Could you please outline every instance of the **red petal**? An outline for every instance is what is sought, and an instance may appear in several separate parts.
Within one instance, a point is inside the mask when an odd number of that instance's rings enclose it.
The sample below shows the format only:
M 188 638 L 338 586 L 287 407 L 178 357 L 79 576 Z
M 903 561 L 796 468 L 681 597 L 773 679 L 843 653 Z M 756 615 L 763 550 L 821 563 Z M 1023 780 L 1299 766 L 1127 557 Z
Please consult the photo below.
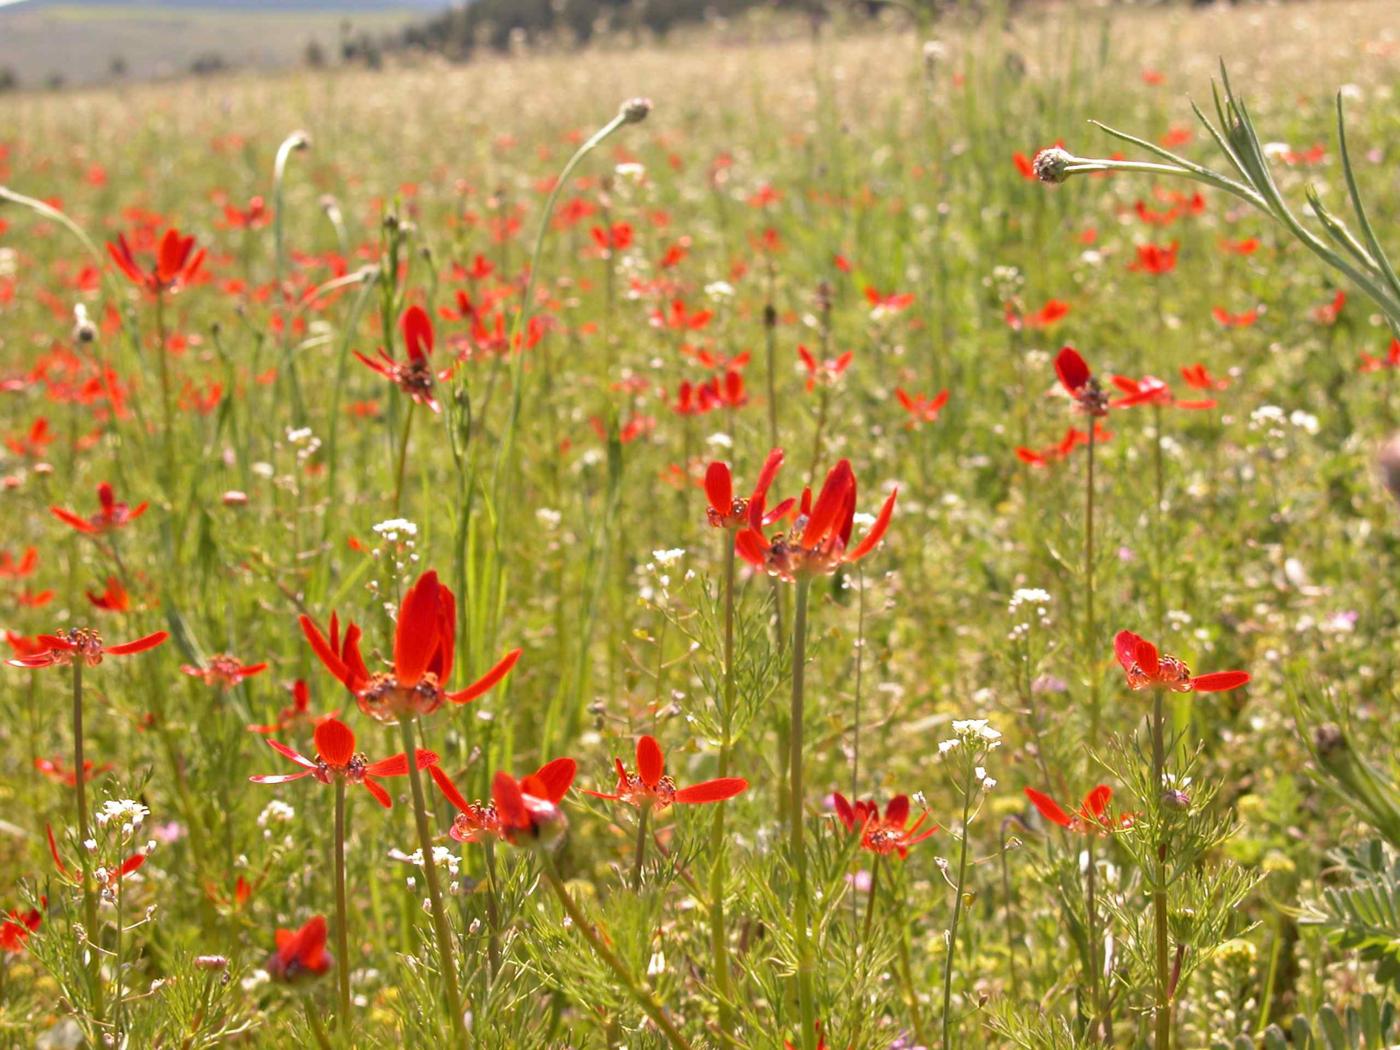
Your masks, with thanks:
M 347 725 L 334 717 L 323 721 L 316 725 L 313 735 L 315 746 L 320 757 L 330 766 L 342 768 L 348 764 L 355 752 L 355 735 Z
M 362 784 L 369 793 L 378 801 L 381 806 L 387 809 L 392 808 L 392 798 L 387 790 L 367 775 Z
M 1130 631 L 1124 630 L 1117 633 L 1114 644 L 1116 657 L 1125 672 L 1130 669 L 1136 660 L 1137 647 L 1142 638 Z
M 719 461 L 710 462 L 706 472 L 704 484 L 710 508 L 718 515 L 726 516 L 731 512 L 733 505 L 733 492 L 731 472 L 727 464 Z
M 1078 392 L 1086 386 L 1090 379 L 1091 373 L 1082 356 L 1070 346 L 1064 346 L 1056 358 L 1055 367 L 1056 373 L 1061 383 L 1070 394 L 1077 396 Z
M 840 792 L 833 794 L 833 803 L 838 817 L 848 831 L 853 830 L 856 824 L 856 817 L 850 803 Z
M 756 567 L 763 567 L 765 563 L 768 549 L 768 544 L 760 532 L 749 529 L 740 532 L 736 535 L 735 544 L 736 552 L 747 562 Z
M 468 812 L 470 805 L 447 774 L 438 765 L 432 765 L 429 769 L 430 774 L 442 793 L 452 805 L 462 812 Z
M 492 791 L 493 801 L 504 825 L 510 828 L 527 828 L 532 825 L 520 786 L 508 773 L 497 772 L 493 778 Z
M 1024 789 L 1026 796 L 1045 819 L 1064 827 L 1070 827 L 1072 822 L 1070 817 L 1065 812 L 1054 800 L 1047 795 L 1028 787 Z
M 638 739 L 636 747 L 637 771 L 644 785 L 650 788 L 655 787 L 664 774 L 664 755 L 657 741 L 649 735 L 644 735 Z
M 909 798 L 905 795 L 899 795 L 892 798 L 887 804 L 884 816 L 887 823 L 903 828 L 907 822 L 910 808 Z
M 46 832 L 49 846 L 52 858 L 59 873 L 66 878 L 70 877 L 70 874 L 60 857 L 53 832 L 51 826 L 46 824 Z
M 290 747 L 274 740 L 267 740 L 268 745 L 280 754 L 298 764 L 313 770 L 318 768 L 317 764 Z
M 747 780 L 740 778 L 719 778 L 686 787 L 676 791 L 674 798 L 677 803 L 694 804 L 716 802 L 731 798 L 745 791 L 749 786 Z
M 169 633 L 165 631 L 160 631 L 133 641 L 113 646 L 104 646 L 104 653 L 111 655 L 127 655 L 149 650 L 161 644 L 169 637 Z
M 1086 796 L 1084 802 L 1084 813 L 1096 820 L 1102 817 L 1112 797 L 1113 792 L 1111 787 L 1105 784 L 1098 784 Z
M 843 459 L 829 472 L 811 514 L 801 539 L 802 546 L 814 546 L 818 540 L 825 538 L 835 525 L 855 481 L 851 466 L 848 460 Z
M 1251 678 L 1249 673 L 1241 671 L 1226 671 L 1213 673 L 1197 676 L 1191 680 L 1192 687 L 1198 692 L 1216 692 L 1233 690 L 1249 682 Z
M 401 688 L 411 688 L 420 681 L 438 646 L 439 640 L 438 630 L 439 584 L 436 572 L 430 571 L 419 578 L 403 599 L 397 625 L 394 651 L 397 682 Z
M 552 803 L 557 803 L 566 795 L 572 784 L 577 770 L 577 762 L 570 758 L 558 758 L 542 766 L 534 775 L 544 786 L 546 791 L 545 798 Z
M 882 538 L 886 531 L 892 515 L 897 495 L 896 488 L 886 500 L 875 522 L 870 530 L 858 545 L 847 554 L 845 560 L 849 562 L 857 561 L 872 551 Z
M 404 314 L 401 322 L 407 351 L 410 357 L 416 360 L 426 358 L 432 351 L 434 344 L 434 334 L 431 321 L 427 313 L 419 305 L 412 305 Z
M 522 653 L 522 649 L 515 649 L 508 653 L 490 670 L 473 684 L 460 691 L 448 694 L 449 699 L 457 703 L 467 703 L 486 693 L 502 680 L 512 670 Z
M 302 615 L 299 621 L 305 636 L 316 654 L 326 668 L 343 684 L 347 684 L 348 674 L 346 666 L 335 651 L 333 641 L 329 642 L 317 626 L 308 616 Z M 332 639 L 337 632 L 335 616 L 332 620 Z

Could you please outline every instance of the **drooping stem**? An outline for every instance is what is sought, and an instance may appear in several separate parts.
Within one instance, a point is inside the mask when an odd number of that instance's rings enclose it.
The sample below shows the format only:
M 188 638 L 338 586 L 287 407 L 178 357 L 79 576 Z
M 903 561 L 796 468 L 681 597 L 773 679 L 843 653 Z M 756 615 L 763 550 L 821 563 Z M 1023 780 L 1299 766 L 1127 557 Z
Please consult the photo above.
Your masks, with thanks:
M 444 984 L 444 993 L 457 1046 L 466 1046 L 467 1039 L 450 928 L 441 893 L 433 851 L 433 844 L 422 777 L 418 765 L 413 718 L 405 717 L 400 721 L 403 749 L 407 758 L 415 818 L 429 896 L 432 919 Z
M 808 930 L 810 906 L 805 844 L 804 840 L 803 773 L 804 666 L 810 577 L 799 576 L 796 584 L 792 660 L 792 684 L 789 733 L 789 811 L 790 833 L 789 850 L 796 877 L 797 892 L 794 913 L 797 950 L 797 984 L 803 1043 L 806 1050 L 815 1050 L 815 1008 L 813 1000 L 813 977 L 814 965 Z
M 950 1050 L 952 1034 L 952 1014 L 951 1007 L 953 962 L 956 952 L 957 939 L 963 906 L 964 891 L 968 861 L 968 822 L 977 785 L 970 769 L 968 780 L 963 786 L 964 799 L 962 813 L 958 869 L 955 886 L 954 910 L 947 938 L 943 979 L 942 1050 Z
M 342 1031 L 348 1031 L 350 1023 L 350 966 L 346 885 L 345 845 L 346 841 L 346 782 L 338 777 L 335 782 L 334 864 L 336 907 L 337 969 L 338 973 L 339 1009 L 338 1024 Z
M 91 854 L 87 846 L 91 836 L 86 788 L 83 710 L 83 659 L 79 656 L 72 662 L 72 724 L 74 743 L 74 762 L 80 862 L 82 877 L 84 920 L 86 927 L 89 978 L 92 990 L 93 1020 L 95 1025 L 100 1025 L 103 1013 L 100 963 L 97 897 L 93 883 L 91 867 Z
M 661 1031 L 673 1050 L 690 1050 L 690 1045 L 649 991 L 636 980 L 626 966 L 594 928 L 572 897 L 559 875 L 553 859 L 546 850 L 541 850 L 544 876 L 576 930 L 580 932 L 598 957 L 612 972 L 627 992 Z
M 416 405 L 415 401 L 410 400 L 401 434 L 396 463 L 395 483 L 393 507 L 393 512 L 395 516 L 399 515 L 406 470 L 406 461 L 411 431 Z
M 638 823 L 635 847 L 635 856 L 631 884 L 634 893 L 640 891 L 645 858 L 649 819 L 651 807 L 645 802 L 639 807 Z

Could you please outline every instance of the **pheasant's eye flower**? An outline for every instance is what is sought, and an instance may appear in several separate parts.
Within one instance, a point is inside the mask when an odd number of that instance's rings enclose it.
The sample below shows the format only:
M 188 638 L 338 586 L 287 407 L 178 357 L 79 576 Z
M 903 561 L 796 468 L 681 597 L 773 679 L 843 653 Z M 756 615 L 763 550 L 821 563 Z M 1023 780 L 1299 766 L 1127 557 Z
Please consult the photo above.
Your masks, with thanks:
M 713 779 L 679 789 L 672 778 L 665 773 L 664 755 L 658 742 L 648 734 L 638 738 L 636 749 L 637 772 L 629 773 L 618 758 L 614 760 L 618 780 L 614 795 L 589 790 L 585 793 L 604 800 L 624 802 L 637 807 L 650 806 L 662 811 L 673 803 L 698 804 L 723 801 L 741 793 L 749 787 L 746 779 L 729 777 Z
M 1111 378 L 1115 386 L 1125 394 L 1110 404 L 1114 408 L 1127 408 L 1142 405 L 1156 405 L 1192 410 L 1206 410 L 1216 408 L 1217 402 L 1213 399 L 1191 400 L 1178 400 L 1163 380 L 1150 376 L 1137 380 L 1125 376 L 1115 375 Z
M 912 430 L 926 423 L 936 422 L 949 397 L 949 392 L 945 389 L 931 397 L 921 394 L 912 395 L 901 388 L 896 388 L 895 395 L 909 417 L 905 428 Z
M 906 795 L 898 795 L 890 799 L 882 817 L 878 803 L 872 800 L 849 801 L 841 793 L 835 793 L 833 799 L 837 815 L 848 832 L 858 832 L 861 837 L 860 848 L 882 856 L 897 853 L 901 859 L 906 858 L 910 848 L 935 834 L 939 829 L 937 825 L 922 828 L 929 815 L 926 810 L 911 826 L 908 822 L 910 813 L 910 798 Z
M 451 590 L 439 582 L 436 572 L 428 571 L 417 580 L 404 597 L 397 620 L 393 671 L 370 674 L 359 651 L 360 630 L 353 622 L 347 626 L 344 638 L 340 639 L 338 618 L 332 614 L 329 638 L 305 615 L 300 622 L 306 637 L 323 664 L 356 697 L 362 711 L 381 722 L 394 725 L 403 717 L 430 715 L 446 701 L 464 705 L 489 691 L 509 673 L 522 653 L 518 648 L 508 653 L 482 677 L 462 690 L 451 692 L 444 689 L 453 669 L 455 646 L 455 599 Z
M 1052 797 L 1031 788 L 1025 788 L 1025 795 L 1045 820 L 1075 832 L 1086 834 L 1106 834 L 1118 829 L 1130 827 L 1134 821 L 1133 814 L 1124 814 L 1114 817 L 1109 808 L 1113 792 L 1110 786 L 1100 783 L 1087 793 L 1078 812 L 1069 815 Z
M 1061 384 L 1074 400 L 1081 411 L 1093 417 L 1107 416 L 1109 408 L 1108 399 L 1098 380 L 1091 372 L 1083 358 L 1073 347 L 1064 346 L 1056 357 L 1055 366 L 1056 374 Z
M 408 361 L 398 361 L 381 348 L 377 360 L 355 351 L 355 356 L 365 365 L 395 384 L 416 403 L 427 405 L 435 413 L 440 411 L 440 406 L 432 394 L 435 377 L 429 358 L 434 346 L 434 331 L 430 317 L 420 306 L 414 305 L 406 310 L 401 320 L 401 325 Z
M 498 771 L 493 778 L 491 808 L 495 814 L 499 835 L 506 841 L 516 845 L 527 845 L 540 842 L 546 845 L 559 839 L 567 824 L 563 811 L 548 795 L 556 792 L 561 799 L 572 780 L 575 767 L 571 760 L 556 760 L 551 782 L 542 781 L 539 774 L 518 781 L 508 773 Z M 567 772 L 568 783 L 559 790 Z
M 333 957 L 326 951 L 327 923 L 324 915 L 315 915 L 297 931 L 279 928 L 275 933 L 276 948 L 264 967 L 271 976 L 280 981 L 290 982 L 302 977 L 322 975 L 333 966 Z
M 181 237 L 178 230 L 171 227 L 160 241 L 152 269 L 142 270 L 124 234 L 119 234 L 116 243 L 108 242 L 107 247 L 110 256 L 119 269 L 135 284 L 154 295 L 178 291 L 181 287 L 190 283 L 198 276 L 205 256 L 204 249 L 195 254 L 193 236 Z
M 327 785 L 339 778 L 351 784 L 363 785 L 384 808 L 392 808 L 392 799 L 376 778 L 402 776 L 409 774 L 409 763 L 406 753 L 401 753 L 380 761 L 371 763 L 364 754 L 355 750 L 356 736 L 346 724 L 334 718 L 329 718 L 316 725 L 313 735 L 317 758 L 313 760 L 274 740 L 266 741 L 273 749 L 303 768 L 299 773 L 251 776 L 249 781 L 266 784 L 280 784 L 310 776 Z M 414 755 L 417 769 L 431 768 L 439 758 L 431 751 L 418 749 Z
M 207 685 L 228 689 L 240 684 L 243 680 L 265 670 L 268 666 L 265 662 L 252 665 L 244 665 L 235 657 L 225 654 L 220 654 L 210 658 L 206 666 L 182 665 L 180 669 L 184 674 L 200 679 Z
M 1136 256 L 1133 262 L 1129 264 L 1129 269 L 1134 272 L 1141 272 L 1156 275 L 1161 275 L 1173 271 L 1176 267 L 1179 242 L 1173 241 L 1169 244 L 1159 245 L 1150 243 L 1138 245 L 1136 249 Z
M 1206 390 L 1223 390 L 1229 388 L 1230 380 L 1226 378 L 1214 378 L 1204 364 L 1198 364 L 1182 367 L 1180 371 L 1184 382 L 1189 386 L 1195 389 Z
M 1130 631 L 1119 631 L 1115 638 L 1115 654 L 1125 673 L 1129 687 L 1135 691 L 1151 688 L 1162 688 L 1177 692 L 1217 692 L 1233 690 L 1249 682 L 1251 677 L 1247 672 L 1235 670 L 1193 676 L 1189 668 L 1176 657 L 1166 654 L 1159 654 L 1156 646 Z
M 35 770 L 52 781 L 75 787 L 78 781 L 78 776 L 76 770 L 67 766 L 63 760 L 57 756 L 50 758 L 39 756 L 34 759 L 33 763 Z M 111 763 L 95 764 L 93 760 L 83 760 L 83 782 L 88 783 L 114 767 Z
M 53 515 L 73 528 L 86 534 L 97 535 L 124 527 L 141 516 L 148 509 L 148 504 L 143 502 L 134 507 L 116 499 L 111 484 L 103 481 L 98 487 L 99 511 L 90 518 L 84 518 L 70 511 L 56 506 L 49 509 Z
M 69 628 L 55 635 L 40 634 L 34 641 L 39 650 L 30 655 L 14 657 L 7 662 L 13 666 L 29 668 L 39 668 L 70 665 L 79 658 L 88 666 L 98 666 L 105 656 L 120 656 L 141 652 L 158 646 L 170 636 L 164 630 L 129 642 L 111 646 L 105 646 L 98 631 L 90 628 Z
M 292 703 L 282 708 L 275 723 L 269 724 L 251 724 L 247 727 L 249 731 L 265 735 L 303 726 L 315 724 L 325 719 L 338 717 L 339 709 L 334 710 L 323 716 L 317 718 L 310 710 L 310 695 L 308 686 L 304 680 L 298 679 L 292 684 Z
M 94 607 L 113 612 L 127 612 L 130 608 L 130 596 L 116 576 L 109 576 L 107 580 L 105 590 L 100 594 L 90 591 L 85 592 L 87 598 Z
M 800 360 L 807 373 L 805 386 L 808 393 L 812 393 L 817 386 L 828 387 L 834 386 L 840 381 L 853 359 L 853 351 L 848 351 L 833 359 L 818 361 L 804 345 L 799 345 L 796 350 Z
M 843 459 L 830 471 L 814 506 L 808 493 L 804 493 L 796 520 L 790 530 L 768 538 L 762 532 L 765 491 L 756 491 L 749 508 L 749 527 L 737 536 L 736 547 L 739 554 L 752 565 L 791 582 L 801 575 L 831 575 L 843 564 L 854 563 L 869 554 L 878 544 L 887 530 L 897 496 L 897 489 L 891 492 L 867 534 L 854 547 L 850 546 L 854 522 L 857 486 L 849 461 Z
M 761 500 L 774 479 L 782 463 L 784 454 L 781 449 L 772 449 L 761 470 L 752 495 L 747 498 L 735 496 L 730 468 L 726 463 L 719 461 L 711 462 L 707 470 L 704 485 L 708 502 L 707 514 L 710 526 L 732 530 L 742 529 L 748 524 L 750 507 L 755 499 Z M 782 517 L 792 508 L 792 501 L 787 501 L 763 515 L 763 521 L 768 524 Z
M 0 952 L 13 954 L 24 950 L 25 944 L 30 934 L 38 930 L 42 922 L 42 912 L 35 908 L 22 912 L 17 909 L 9 911 L 0 925 Z M 41 897 L 41 904 L 46 904 L 46 899 Z
M 454 840 L 467 843 L 495 838 L 505 840 L 509 829 L 503 823 L 495 802 L 467 801 L 441 766 L 433 765 L 429 771 L 442 793 L 459 811 L 449 832 Z M 547 763 L 534 773 L 518 782 L 522 795 L 556 808 L 571 788 L 578 764 L 572 759 L 560 758 Z M 536 813 L 542 819 L 549 815 L 542 807 L 535 806 Z M 556 819 L 563 819 L 560 812 Z

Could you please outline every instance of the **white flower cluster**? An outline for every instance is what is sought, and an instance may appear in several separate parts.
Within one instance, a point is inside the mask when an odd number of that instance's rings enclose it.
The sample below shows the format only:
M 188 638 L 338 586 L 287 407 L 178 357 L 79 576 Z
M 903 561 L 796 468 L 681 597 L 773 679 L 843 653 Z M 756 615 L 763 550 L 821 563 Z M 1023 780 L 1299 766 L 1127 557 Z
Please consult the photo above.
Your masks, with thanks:
M 1249 425 L 1252 430 L 1261 431 L 1274 440 L 1286 437 L 1286 426 L 1290 425 L 1310 435 L 1316 435 L 1319 430 L 1319 422 L 1316 416 L 1301 410 L 1295 410 L 1289 413 L 1279 406 L 1271 405 L 1263 405 L 1251 412 Z
M 1032 619 L 1042 627 L 1048 627 L 1050 622 L 1050 605 L 1054 599 L 1046 590 L 1038 588 L 1022 588 L 1015 591 L 1008 604 L 1008 612 L 1014 617 L 1019 615 L 1024 618 L 1017 619 L 1008 635 L 1008 639 L 1014 642 L 1022 639 L 1029 633 L 1033 623 Z M 1023 607 L 1030 607 L 1023 612 Z
M 990 751 L 1000 746 L 1002 733 L 989 725 L 988 719 L 972 719 L 968 720 L 953 720 L 952 727 L 955 737 L 939 742 L 939 755 L 945 755 L 965 745 L 969 745 L 981 751 Z
M 399 543 L 401 539 L 406 544 L 411 546 L 418 533 L 418 527 L 414 522 L 401 518 L 393 518 L 372 525 L 372 531 L 389 543 Z
M 641 567 L 638 574 L 640 578 L 639 595 L 643 602 L 651 604 L 663 604 L 668 597 L 672 580 L 671 569 L 678 564 L 687 551 L 682 548 L 652 551 L 652 560 Z M 685 570 L 684 579 L 689 580 L 693 575 L 692 570 Z
M 291 823 L 295 817 L 295 811 L 293 807 L 279 800 L 273 800 L 266 805 L 257 818 L 257 825 L 261 828 L 268 829 L 276 825 Z
M 107 800 L 95 817 L 99 828 L 114 823 L 120 824 L 123 838 L 130 838 L 141 825 L 145 817 L 149 815 L 149 809 L 139 802 L 132 800 Z

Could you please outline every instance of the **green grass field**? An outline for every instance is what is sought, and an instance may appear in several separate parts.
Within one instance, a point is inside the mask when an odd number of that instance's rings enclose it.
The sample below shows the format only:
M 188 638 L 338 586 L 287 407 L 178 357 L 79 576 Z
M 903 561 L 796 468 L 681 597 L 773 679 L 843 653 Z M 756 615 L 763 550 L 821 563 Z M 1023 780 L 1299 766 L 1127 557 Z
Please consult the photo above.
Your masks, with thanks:
M 1399 55 L 1384 3 L 1338 1 L 1203 10 L 1059 8 L 910 27 L 836 20 L 814 38 L 781 21 L 735 39 L 392 70 L 236 76 L 8 97 L 0 121 L 0 620 L 13 655 L 0 687 L 0 1044 L 175 1046 L 892 1048 L 1366 1048 L 1396 1045 L 1400 792 L 1395 786 L 1399 452 L 1380 449 L 1395 428 L 1400 292 L 1380 253 L 1395 244 Z M 1190 109 L 1194 98 L 1212 120 L 1221 58 L 1262 143 L 1224 111 L 1237 171 Z M 1127 156 L 1126 169 L 1038 181 L 1036 152 L 1058 141 L 1079 158 Z M 1176 179 L 1150 148 L 1166 148 L 1236 181 Z M 291 17 L 257 25 L 258 40 L 292 45 Z M 1351 224 L 1331 241 L 1305 191 Z M 1349 166 L 1335 132 L 1338 88 L 1346 109 Z M 1092 118 L 1141 138 L 1134 146 L 1092 127 Z M 1371 224 L 1350 212 L 1349 173 Z

